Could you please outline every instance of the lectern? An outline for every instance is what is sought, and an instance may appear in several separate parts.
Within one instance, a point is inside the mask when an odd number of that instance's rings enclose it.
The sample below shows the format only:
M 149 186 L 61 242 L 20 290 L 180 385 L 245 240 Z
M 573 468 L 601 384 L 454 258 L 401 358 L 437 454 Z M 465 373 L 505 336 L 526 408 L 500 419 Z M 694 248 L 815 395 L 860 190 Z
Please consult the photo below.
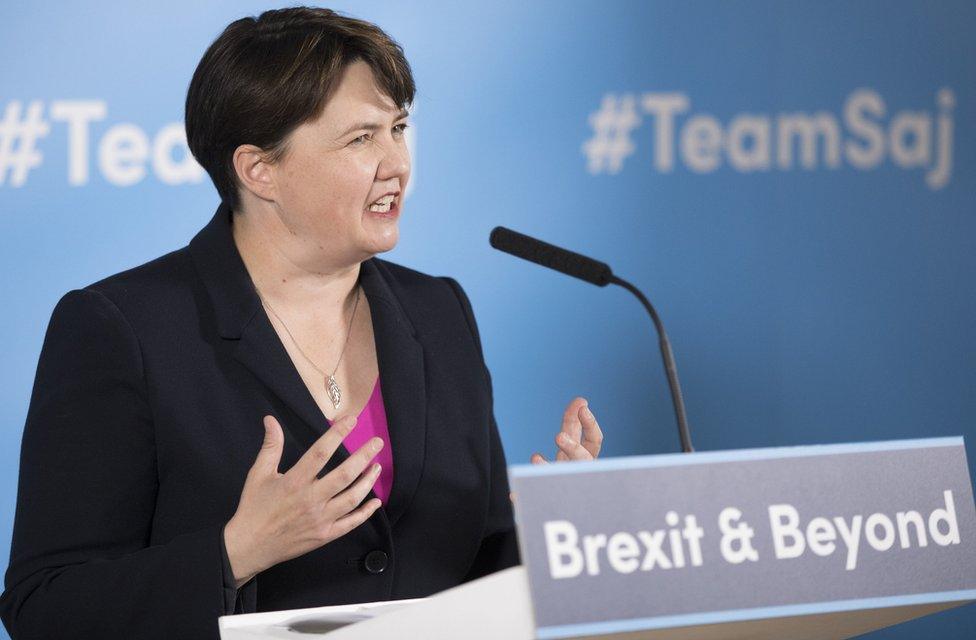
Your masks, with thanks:
M 503 638 L 509 640 L 572 638 L 611 638 L 677 640 L 739 638 L 843 639 L 976 600 L 976 509 L 962 437 L 630 457 L 587 462 L 509 468 L 523 564 L 419 601 L 357 605 L 223 617 L 220 621 L 222 640 L 321 637 L 336 640 L 391 638 Z

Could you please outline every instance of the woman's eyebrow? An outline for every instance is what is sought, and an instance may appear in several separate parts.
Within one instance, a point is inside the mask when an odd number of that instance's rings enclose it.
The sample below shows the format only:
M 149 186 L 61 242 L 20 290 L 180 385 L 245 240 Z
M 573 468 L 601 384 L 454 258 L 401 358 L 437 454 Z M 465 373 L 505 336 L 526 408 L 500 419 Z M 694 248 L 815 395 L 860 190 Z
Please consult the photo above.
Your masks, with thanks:
M 384 125 L 376 122 L 365 122 L 360 122 L 353 125 L 340 134 L 340 138 L 345 136 L 354 131 L 361 130 L 375 131 L 384 127 Z M 401 120 L 406 118 L 410 115 L 406 109 L 401 109 L 394 120 Z

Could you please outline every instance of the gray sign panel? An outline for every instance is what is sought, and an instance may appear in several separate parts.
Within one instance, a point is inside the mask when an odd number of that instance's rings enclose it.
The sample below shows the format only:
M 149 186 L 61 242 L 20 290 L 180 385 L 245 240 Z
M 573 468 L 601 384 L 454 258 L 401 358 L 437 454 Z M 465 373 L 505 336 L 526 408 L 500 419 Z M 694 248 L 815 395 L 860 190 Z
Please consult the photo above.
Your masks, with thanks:
M 842 610 L 848 608 L 976 599 L 976 512 L 962 437 L 870 443 L 648 456 L 510 468 L 523 564 L 527 567 L 538 635 L 547 638 Z

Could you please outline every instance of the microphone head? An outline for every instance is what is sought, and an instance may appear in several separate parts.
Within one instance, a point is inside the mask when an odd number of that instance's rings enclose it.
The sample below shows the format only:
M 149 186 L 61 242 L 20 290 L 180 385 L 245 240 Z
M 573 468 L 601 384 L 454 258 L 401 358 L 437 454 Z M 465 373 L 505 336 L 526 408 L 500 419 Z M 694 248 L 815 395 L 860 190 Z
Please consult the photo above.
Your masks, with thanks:
M 610 283 L 613 276 L 611 268 L 607 264 L 506 228 L 499 226 L 493 229 L 490 235 L 490 245 L 496 249 L 602 287 Z

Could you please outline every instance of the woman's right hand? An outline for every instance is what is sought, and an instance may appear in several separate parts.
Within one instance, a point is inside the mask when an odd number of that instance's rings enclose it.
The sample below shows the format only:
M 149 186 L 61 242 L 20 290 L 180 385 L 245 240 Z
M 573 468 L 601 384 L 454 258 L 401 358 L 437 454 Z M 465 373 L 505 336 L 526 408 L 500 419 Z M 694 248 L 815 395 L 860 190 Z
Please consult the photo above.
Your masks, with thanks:
M 321 479 L 316 477 L 357 422 L 354 416 L 339 418 L 309 449 L 292 468 L 282 475 L 278 471 L 284 440 L 280 425 L 273 416 L 264 416 L 265 438 L 254 464 L 248 473 L 237 510 L 224 529 L 224 540 L 236 584 L 238 588 L 258 573 L 283 561 L 302 555 L 344 535 L 367 520 L 382 503 L 376 497 L 361 505 L 379 476 L 380 464 L 368 464 L 383 447 L 383 439 L 373 438 Z

